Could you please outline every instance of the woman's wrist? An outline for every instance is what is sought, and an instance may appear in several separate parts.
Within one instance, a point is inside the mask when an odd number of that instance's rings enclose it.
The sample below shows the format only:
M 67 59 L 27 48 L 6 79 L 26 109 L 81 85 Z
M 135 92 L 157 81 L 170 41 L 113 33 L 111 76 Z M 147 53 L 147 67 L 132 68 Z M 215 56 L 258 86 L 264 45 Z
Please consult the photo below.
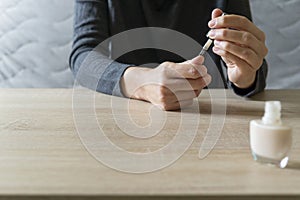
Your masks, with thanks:
M 237 88 L 244 89 L 250 88 L 255 83 L 256 77 L 256 73 L 252 74 L 248 74 L 248 76 L 244 78 L 244 80 L 238 83 L 233 83 Z
M 121 80 L 121 90 L 125 97 L 130 98 L 141 100 L 146 100 L 146 92 L 143 90 L 145 90 L 143 86 L 147 77 L 147 73 L 152 69 L 141 67 L 129 67 L 125 72 Z

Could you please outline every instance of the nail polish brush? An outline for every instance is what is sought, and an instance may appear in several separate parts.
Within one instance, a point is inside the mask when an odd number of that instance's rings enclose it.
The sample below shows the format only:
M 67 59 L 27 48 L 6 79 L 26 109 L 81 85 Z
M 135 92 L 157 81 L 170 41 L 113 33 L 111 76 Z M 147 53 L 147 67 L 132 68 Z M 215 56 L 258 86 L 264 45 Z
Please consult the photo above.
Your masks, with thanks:
M 206 37 L 208 37 L 208 40 L 207 41 L 201 50 L 199 54 L 199 55 L 204 56 L 205 54 L 208 50 L 213 42 L 213 40 L 209 38 L 209 37 L 207 33 Z M 223 12 L 222 16 L 227 15 L 225 14 L 227 13 Z

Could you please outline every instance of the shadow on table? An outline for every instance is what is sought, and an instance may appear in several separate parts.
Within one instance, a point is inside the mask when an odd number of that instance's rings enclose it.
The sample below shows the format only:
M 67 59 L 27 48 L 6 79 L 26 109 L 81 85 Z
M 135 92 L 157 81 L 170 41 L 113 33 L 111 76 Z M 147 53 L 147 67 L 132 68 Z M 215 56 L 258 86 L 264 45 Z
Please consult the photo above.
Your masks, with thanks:
M 257 101 L 280 101 L 288 103 L 295 103 L 298 101 L 300 94 L 299 90 L 295 89 L 292 89 L 288 90 L 268 90 L 257 94 L 247 99 Z
M 199 103 L 199 110 L 191 108 L 188 107 L 181 110 L 181 112 L 186 113 L 198 113 L 203 114 L 208 115 L 212 114 L 212 112 L 215 114 L 238 115 L 256 116 L 260 117 L 263 115 L 264 111 L 264 102 L 258 102 L 250 104 L 246 102 L 242 101 L 227 102 L 215 102 L 214 104 L 209 100 L 201 100 L 200 98 Z
M 288 169 L 299 170 L 300 170 L 300 162 L 298 161 L 289 161 L 289 162 L 286 168 Z

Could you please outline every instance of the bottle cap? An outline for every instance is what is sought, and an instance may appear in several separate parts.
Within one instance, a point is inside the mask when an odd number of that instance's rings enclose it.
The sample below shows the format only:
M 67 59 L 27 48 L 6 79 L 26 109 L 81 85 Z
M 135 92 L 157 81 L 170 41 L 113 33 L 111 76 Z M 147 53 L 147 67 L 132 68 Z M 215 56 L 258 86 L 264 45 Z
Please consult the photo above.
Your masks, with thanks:
M 281 125 L 281 102 L 279 101 L 267 101 L 265 104 L 265 113 L 262 119 L 262 120 L 264 124 L 273 125 Z

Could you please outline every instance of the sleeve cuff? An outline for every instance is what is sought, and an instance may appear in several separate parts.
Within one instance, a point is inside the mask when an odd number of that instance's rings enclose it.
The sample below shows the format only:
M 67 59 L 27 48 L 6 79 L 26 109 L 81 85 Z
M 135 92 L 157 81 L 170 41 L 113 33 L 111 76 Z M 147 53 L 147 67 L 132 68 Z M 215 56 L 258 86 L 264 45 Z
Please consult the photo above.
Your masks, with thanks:
M 121 68 L 123 69 L 119 71 L 122 73 L 119 74 L 117 78 L 118 80 L 112 92 L 112 95 L 115 96 L 126 98 L 126 97 L 123 93 L 121 87 L 121 79 L 124 74 L 126 70 L 127 69 L 131 66 L 133 65 L 125 65 Z
M 231 82 L 230 81 L 230 86 L 236 94 L 240 96 L 247 97 L 252 96 L 252 94 L 255 90 L 257 87 L 257 77 L 255 81 L 249 88 L 247 88 L 243 89 L 239 88 L 236 86 Z
M 110 95 L 118 96 L 121 97 L 125 97 L 121 90 L 120 82 L 123 75 L 127 68 L 128 68 L 133 65 L 124 64 L 116 62 L 112 62 L 110 66 L 106 68 L 99 81 L 97 87 L 97 91 L 100 92 Z

